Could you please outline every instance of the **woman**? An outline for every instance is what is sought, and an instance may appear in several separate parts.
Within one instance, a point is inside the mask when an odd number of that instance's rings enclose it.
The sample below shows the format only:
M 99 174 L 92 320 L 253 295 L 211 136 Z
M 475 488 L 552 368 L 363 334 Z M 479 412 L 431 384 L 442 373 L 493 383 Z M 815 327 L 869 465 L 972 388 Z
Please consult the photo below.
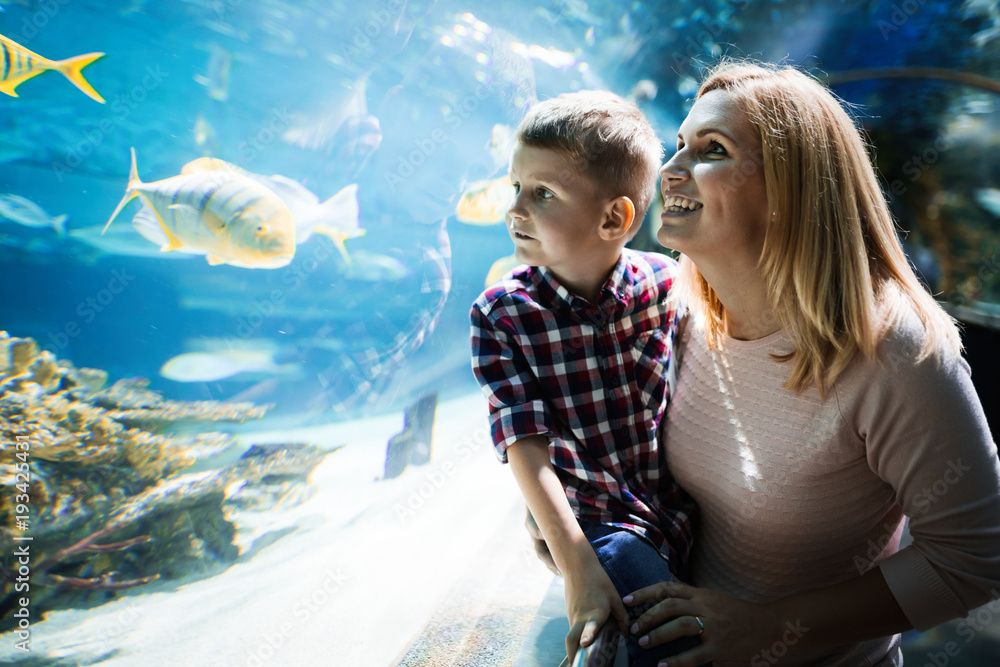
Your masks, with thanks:
M 692 559 L 693 586 L 670 582 L 643 589 L 624 599 L 633 606 L 660 599 L 631 629 L 652 647 L 683 635 L 701 635 L 702 645 L 669 661 L 671 667 L 702 664 L 891 665 L 901 664 L 898 633 L 913 628 L 924 630 L 988 602 L 1000 587 L 1000 463 L 964 359 L 956 325 L 923 289 L 906 261 L 864 144 L 850 118 L 827 89 L 795 69 L 726 62 L 710 73 L 678 135 L 677 152 L 660 171 L 666 207 L 657 239 L 680 252 L 690 313 L 681 345 L 679 379 L 665 421 L 666 465 L 700 505 L 702 518 Z M 904 515 L 909 517 L 913 544 L 899 551 Z

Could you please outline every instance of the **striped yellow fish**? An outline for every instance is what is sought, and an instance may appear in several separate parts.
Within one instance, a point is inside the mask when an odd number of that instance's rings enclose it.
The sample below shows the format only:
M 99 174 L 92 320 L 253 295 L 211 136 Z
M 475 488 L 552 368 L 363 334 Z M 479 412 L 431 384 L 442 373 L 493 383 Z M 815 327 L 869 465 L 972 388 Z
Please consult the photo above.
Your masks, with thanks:
M 485 286 L 489 287 L 501 279 L 505 275 L 521 264 L 517 259 L 515 255 L 511 255 L 497 260 L 491 265 L 485 280 Z
M 132 163 L 126 193 L 106 225 L 105 230 L 130 200 L 138 196 L 159 225 L 163 240 L 161 251 L 178 250 L 195 253 L 205 253 L 210 264 L 226 264 L 247 268 L 277 268 L 289 264 L 295 252 L 295 227 L 292 215 L 281 199 L 265 186 L 239 173 L 224 167 L 222 161 L 203 163 L 203 169 L 191 169 L 186 173 L 151 183 L 143 183 L 138 179 L 135 149 L 131 150 Z M 143 216 L 147 209 L 136 216 Z
M 503 222 L 505 218 L 506 212 L 515 196 L 514 188 L 508 176 L 506 175 L 493 179 L 475 182 L 469 185 L 462 194 L 456 208 L 456 217 L 458 221 L 469 224 L 482 225 L 488 225 Z
M 106 102 L 83 77 L 81 69 L 105 55 L 104 53 L 90 53 L 59 61 L 53 61 L 36 54 L 6 37 L 0 35 L 0 68 L 3 74 L 0 84 L 0 92 L 15 97 L 19 97 L 15 90 L 21 83 L 46 71 L 53 70 L 60 72 L 85 94 L 102 104 Z

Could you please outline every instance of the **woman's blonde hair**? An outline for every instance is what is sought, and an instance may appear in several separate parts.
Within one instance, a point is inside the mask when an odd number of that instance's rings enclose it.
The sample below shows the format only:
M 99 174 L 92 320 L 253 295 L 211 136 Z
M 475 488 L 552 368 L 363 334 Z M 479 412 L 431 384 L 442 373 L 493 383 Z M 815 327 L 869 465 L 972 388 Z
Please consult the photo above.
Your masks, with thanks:
M 711 70 L 698 92 L 698 98 L 715 89 L 732 93 L 760 136 L 769 215 L 760 263 L 773 309 L 795 351 L 778 359 L 792 364 L 786 387 L 799 391 L 814 383 L 822 394 L 859 352 L 873 360 L 878 342 L 909 306 L 916 312 L 927 332 L 917 360 L 936 355 L 940 349 L 961 350 L 958 327 L 922 286 L 907 261 L 862 136 L 836 97 L 825 87 L 797 69 L 744 61 L 725 61 Z M 703 318 L 710 346 L 716 348 L 723 332 L 724 306 L 690 259 L 683 257 L 681 282 L 692 311 Z

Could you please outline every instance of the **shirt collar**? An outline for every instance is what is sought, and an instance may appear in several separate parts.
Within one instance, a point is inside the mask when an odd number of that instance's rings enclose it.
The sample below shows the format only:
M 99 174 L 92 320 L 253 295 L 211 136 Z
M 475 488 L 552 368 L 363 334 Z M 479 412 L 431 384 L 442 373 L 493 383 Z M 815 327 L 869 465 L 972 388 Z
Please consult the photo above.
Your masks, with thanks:
M 546 267 L 532 267 L 540 288 L 542 284 L 552 292 L 553 299 L 573 308 L 599 308 L 609 302 L 625 305 L 629 302 L 634 281 L 633 273 L 628 270 L 630 265 L 627 256 L 628 250 L 624 248 L 616 263 L 601 289 L 598 304 L 592 304 L 584 299 L 569 292 Z

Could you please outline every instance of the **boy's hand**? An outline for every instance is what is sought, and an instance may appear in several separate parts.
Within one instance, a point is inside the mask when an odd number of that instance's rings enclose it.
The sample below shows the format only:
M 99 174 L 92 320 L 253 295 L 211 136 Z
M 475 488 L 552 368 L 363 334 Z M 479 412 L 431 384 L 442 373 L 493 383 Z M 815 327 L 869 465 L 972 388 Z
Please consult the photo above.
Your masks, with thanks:
M 526 514 L 525 526 L 533 542 L 536 555 L 550 571 L 551 571 L 557 576 L 563 576 L 555 562 L 546 542 L 536 522 L 529 509 Z
M 586 544 L 586 549 L 590 550 L 589 557 L 585 554 L 583 564 L 566 577 L 565 586 L 566 609 L 570 625 L 570 630 L 566 638 L 567 653 L 571 663 L 578 648 L 589 646 L 595 639 L 599 630 L 611 615 L 614 619 L 623 635 L 627 632 L 627 617 L 625 607 L 611 580 L 600 564 L 591 546 Z

